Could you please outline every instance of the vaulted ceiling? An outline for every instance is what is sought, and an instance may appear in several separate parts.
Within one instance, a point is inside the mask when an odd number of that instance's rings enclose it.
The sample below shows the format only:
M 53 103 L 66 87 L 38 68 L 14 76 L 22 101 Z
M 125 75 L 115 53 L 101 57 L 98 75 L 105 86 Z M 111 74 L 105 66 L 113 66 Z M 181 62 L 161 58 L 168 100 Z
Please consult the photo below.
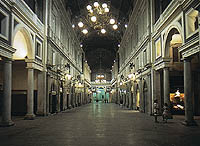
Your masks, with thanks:
M 92 71 L 92 72 L 96 72 L 99 68 L 110 71 L 111 69 L 118 50 L 118 44 L 120 43 L 121 39 L 122 36 L 125 29 L 124 24 L 127 24 L 129 15 L 132 10 L 133 2 L 135 0 L 95 0 L 101 2 L 110 3 L 110 12 L 115 15 L 115 17 L 120 24 L 121 25 L 123 25 L 123 27 L 119 27 L 119 28 L 118 32 L 114 33 L 107 34 L 102 36 L 103 35 L 98 35 L 95 33 L 89 33 L 88 36 L 83 38 L 82 41 L 84 52 L 85 50 L 86 59 Z M 83 15 L 82 10 L 85 9 L 88 4 L 91 0 L 67 0 L 67 4 L 66 8 L 71 10 L 71 18 L 72 20 Z M 94 0 L 91 1 L 94 2 Z

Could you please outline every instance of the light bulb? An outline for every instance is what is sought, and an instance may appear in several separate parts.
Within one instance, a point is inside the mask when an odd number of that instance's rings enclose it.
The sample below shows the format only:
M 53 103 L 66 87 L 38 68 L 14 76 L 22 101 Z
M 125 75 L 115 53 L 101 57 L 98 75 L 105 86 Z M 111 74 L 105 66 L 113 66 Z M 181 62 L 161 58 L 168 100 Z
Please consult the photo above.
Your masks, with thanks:
M 91 10 L 89 10 L 90 13 L 94 13 L 93 12 L 92 8 Z
M 125 24 L 125 28 L 129 27 L 127 26 L 129 25 Z
M 119 27 L 116 25 L 117 24 L 113 25 L 113 29 L 115 29 L 115 30 Z
M 81 22 L 79 22 L 78 25 L 79 27 L 83 27 L 84 24 Z
M 76 25 L 72 24 L 72 28 L 75 28 L 75 26 Z
M 107 4 L 105 3 L 103 3 L 102 6 L 103 8 L 107 8 Z
M 110 19 L 110 24 L 114 24 L 115 22 L 115 20 L 114 19 Z
M 105 29 L 101 29 L 101 33 L 104 34 L 106 33 L 106 30 Z
M 104 10 L 106 13 L 109 12 L 109 8 L 105 8 L 105 10 Z
M 82 31 L 85 35 L 86 33 L 87 35 L 88 31 L 87 29 L 83 29 Z
M 98 7 L 99 5 L 99 3 L 98 2 L 94 2 L 94 7 Z
M 92 16 L 91 19 L 92 22 L 96 22 L 97 19 L 96 16 Z
M 91 10 L 92 8 L 89 4 L 87 7 L 87 10 Z

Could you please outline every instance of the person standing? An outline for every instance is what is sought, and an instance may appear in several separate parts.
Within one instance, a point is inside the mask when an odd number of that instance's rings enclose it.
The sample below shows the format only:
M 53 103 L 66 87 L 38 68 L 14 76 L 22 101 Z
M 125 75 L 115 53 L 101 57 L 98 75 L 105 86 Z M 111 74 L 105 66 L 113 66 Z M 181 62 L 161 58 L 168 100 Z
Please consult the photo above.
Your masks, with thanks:
M 153 108 L 154 114 L 153 112 L 155 119 L 155 123 L 159 123 L 158 122 L 157 118 L 159 114 L 159 109 L 158 100 L 156 98 L 154 101 L 154 105 L 153 103 L 154 107 L 154 110 Z

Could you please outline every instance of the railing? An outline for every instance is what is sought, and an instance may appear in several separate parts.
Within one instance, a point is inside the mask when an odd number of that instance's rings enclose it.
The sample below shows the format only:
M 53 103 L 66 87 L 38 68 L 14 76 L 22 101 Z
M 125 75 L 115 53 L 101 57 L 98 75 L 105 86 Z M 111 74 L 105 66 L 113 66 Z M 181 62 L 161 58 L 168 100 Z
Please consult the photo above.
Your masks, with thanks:
M 31 19 L 31 20 L 39 30 L 40 32 L 44 33 L 44 25 L 39 19 L 37 16 L 29 7 L 23 0 L 11 0 L 12 3 L 18 7 L 16 8 L 18 8 L 23 12 L 26 17 L 27 15 L 27 19 Z

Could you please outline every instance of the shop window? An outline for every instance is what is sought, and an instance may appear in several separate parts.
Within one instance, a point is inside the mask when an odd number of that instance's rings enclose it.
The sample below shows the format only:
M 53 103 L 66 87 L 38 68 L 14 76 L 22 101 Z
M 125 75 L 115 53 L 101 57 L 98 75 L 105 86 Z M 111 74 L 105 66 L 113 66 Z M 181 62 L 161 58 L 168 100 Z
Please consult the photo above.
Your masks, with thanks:
M 198 28 L 198 11 L 196 10 L 193 10 L 189 11 L 186 15 L 186 33 L 187 37 L 188 37 L 194 33 L 195 33 Z
M 40 58 L 41 60 L 42 56 L 42 46 L 41 42 L 38 42 L 37 40 L 36 45 L 36 56 Z
M 3 11 L 0 10 L 0 35 L 4 37 L 8 38 L 8 14 L 7 16 L 4 12 L 3 14 Z

